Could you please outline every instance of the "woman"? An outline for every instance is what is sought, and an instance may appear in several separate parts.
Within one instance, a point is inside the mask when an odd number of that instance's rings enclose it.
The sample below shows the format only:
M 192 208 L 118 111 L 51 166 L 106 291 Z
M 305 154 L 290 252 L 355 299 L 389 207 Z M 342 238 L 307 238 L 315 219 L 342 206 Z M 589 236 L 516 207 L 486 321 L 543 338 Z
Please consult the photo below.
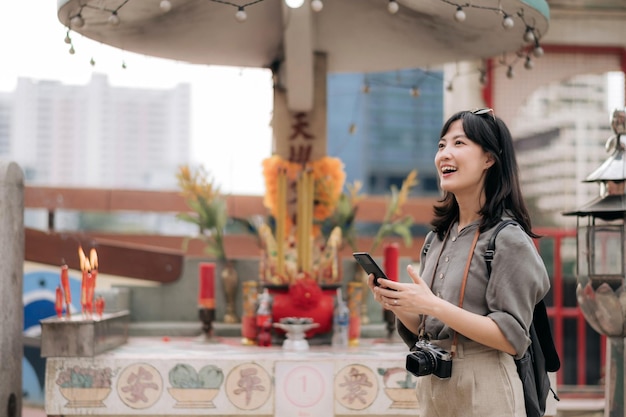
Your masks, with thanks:
M 518 172 L 511 135 L 505 124 L 489 108 L 473 111 L 462 111 L 452 116 L 443 126 L 435 162 L 444 196 L 435 210 L 433 237 L 428 249 L 422 251 L 420 272 L 409 266 L 408 273 L 414 283 L 400 283 L 378 278 L 379 287 L 374 285 L 372 274 L 369 278 L 369 286 L 378 302 L 395 314 L 398 320 L 398 333 L 413 350 L 418 338 L 452 354 L 451 376 L 442 378 L 432 374 L 419 376 L 416 390 L 421 417 L 483 416 L 525 416 L 524 396 L 514 360 L 522 356 L 530 344 L 529 331 L 535 304 L 545 296 L 550 285 L 546 269 L 533 243 L 530 219 L 520 191 Z M 518 223 L 503 228 L 497 235 L 497 247 L 489 276 L 484 257 L 487 243 L 497 224 L 510 217 Z

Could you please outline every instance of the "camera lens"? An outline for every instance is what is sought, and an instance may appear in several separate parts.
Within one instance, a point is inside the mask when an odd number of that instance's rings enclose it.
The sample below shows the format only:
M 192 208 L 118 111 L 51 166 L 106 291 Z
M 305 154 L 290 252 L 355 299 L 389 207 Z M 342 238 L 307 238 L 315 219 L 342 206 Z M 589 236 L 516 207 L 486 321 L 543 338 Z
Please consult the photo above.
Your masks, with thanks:
M 422 351 L 420 352 L 415 352 L 414 354 L 417 360 L 418 366 L 418 375 L 427 375 L 433 373 L 436 368 L 436 359 L 431 353 Z

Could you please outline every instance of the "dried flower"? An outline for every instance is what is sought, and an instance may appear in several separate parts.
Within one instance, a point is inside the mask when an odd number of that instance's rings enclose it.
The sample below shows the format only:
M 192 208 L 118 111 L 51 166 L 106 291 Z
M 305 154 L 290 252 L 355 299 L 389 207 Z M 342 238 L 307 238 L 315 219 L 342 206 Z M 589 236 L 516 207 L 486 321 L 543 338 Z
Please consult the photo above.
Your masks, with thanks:
M 403 182 L 399 191 L 395 185 L 391 185 L 391 197 L 384 217 L 381 226 L 374 238 L 370 252 L 373 252 L 377 248 L 385 237 L 392 235 L 397 235 L 403 238 L 404 244 L 409 248 L 412 244 L 412 237 L 410 229 L 413 223 L 413 217 L 410 215 L 402 216 L 402 208 L 408 199 L 408 196 L 411 189 L 418 184 L 417 174 L 417 170 L 411 170 Z
M 181 166 L 176 175 L 181 193 L 192 213 L 185 212 L 177 214 L 177 218 L 198 226 L 200 237 L 207 243 L 206 252 L 217 259 L 223 261 L 227 260 L 224 244 L 224 233 L 228 219 L 226 203 L 213 177 L 201 166 L 196 170 L 192 170 L 187 166 Z

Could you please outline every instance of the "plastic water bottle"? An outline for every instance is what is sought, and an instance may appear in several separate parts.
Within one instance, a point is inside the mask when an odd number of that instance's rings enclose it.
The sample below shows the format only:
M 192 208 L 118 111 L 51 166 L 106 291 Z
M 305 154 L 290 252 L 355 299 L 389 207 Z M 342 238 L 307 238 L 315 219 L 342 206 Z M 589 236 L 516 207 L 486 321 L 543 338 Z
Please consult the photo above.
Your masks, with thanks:
M 257 337 L 257 342 L 258 346 L 271 346 L 272 342 L 272 298 L 267 288 L 265 288 L 259 299 L 259 306 L 256 315 Z
M 346 302 L 343 300 L 341 288 L 337 288 L 336 301 L 333 322 L 333 334 L 331 342 L 333 347 L 348 347 L 349 329 L 349 315 L 350 313 Z

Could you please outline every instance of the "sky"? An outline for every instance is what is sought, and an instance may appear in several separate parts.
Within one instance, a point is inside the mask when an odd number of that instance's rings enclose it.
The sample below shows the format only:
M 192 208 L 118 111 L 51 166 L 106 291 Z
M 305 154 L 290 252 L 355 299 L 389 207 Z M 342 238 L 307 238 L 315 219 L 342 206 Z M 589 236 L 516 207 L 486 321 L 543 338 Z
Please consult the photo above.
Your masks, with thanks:
M 57 80 L 69 85 L 86 85 L 94 72 L 107 74 L 111 86 L 130 86 L 140 88 L 171 88 L 179 83 L 190 83 L 192 96 L 191 133 L 192 149 L 190 162 L 203 164 L 213 175 L 224 193 L 260 195 L 265 192 L 261 170 L 261 160 L 271 155 L 271 122 L 272 100 L 271 73 L 263 69 L 194 65 L 135 54 L 95 42 L 74 32 L 70 33 L 76 53 L 69 54 L 69 45 L 64 42 L 67 30 L 57 18 L 57 1 L 51 0 L 29 1 L 17 0 L 5 2 L 0 18 L 1 59 L 0 70 L 0 91 L 14 91 L 18 76 L 38 80 Z M 94 67 L 89 63 L 92 58 L 96 61 Z

